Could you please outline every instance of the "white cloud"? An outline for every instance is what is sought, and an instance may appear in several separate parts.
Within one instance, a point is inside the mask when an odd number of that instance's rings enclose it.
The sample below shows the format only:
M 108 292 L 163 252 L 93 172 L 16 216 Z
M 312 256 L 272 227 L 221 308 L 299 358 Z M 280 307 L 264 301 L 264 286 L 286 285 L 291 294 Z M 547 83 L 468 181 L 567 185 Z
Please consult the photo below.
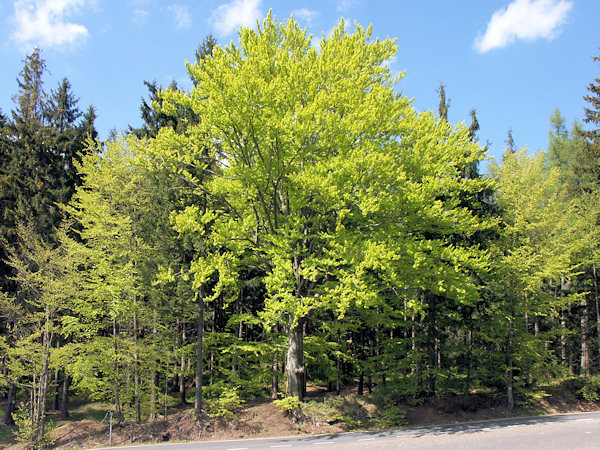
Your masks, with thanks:
M 341 0 L 338 2 L 337 9 L 340 13 L 346 11 L 359 4 L 359 0 Z
M 261 0 L 233 0 L 232 2 L 221 5 L 217 9 L 213 11 L 212 17 L 212 21 L 218 34 L 222 36 L 225 36 L 230 34 L 241 26 L 254 27 L 257 19 L 261 18 L 262 14 L 260 10 L 260 6 Z
M 168 6 L 168 10 L 172 17 L 178 29 L 187 29 L 191 28 L 192 24 L 191 17 L 187 6 L 183 6 L 178 4 L 173 4 Z
M 300 8 L 302 9 L 297 9 L 293 10 L 292 14 L 294 18 L 306 21 L 306 22 L 310 27 L 312 24 L 312 19 L 319 15 L 320 14 L 316 11 L 310 10 L 306 8 Z
M 35 45 L 47 48 L 68 46 L 83 41 L 89 34 L 88 30 L 83 25 L 67 21 L 69 17 L 91 2 L 87 0 L 15 0 L 13 21 L 15 29 L 11 37 L 23 50 L 28 50 Z
M 542 38 L 550 40 L 560 33 L 560 29 L 573 5 L 572 1 L 568 0 L 513 0 L 506 8 L 495 11 L 483 36 L 478 36 L 475 42 L 475 48 L 482 53 L 495 48 L 500 48 L 513 43 L 518 39 L 531 40 Z

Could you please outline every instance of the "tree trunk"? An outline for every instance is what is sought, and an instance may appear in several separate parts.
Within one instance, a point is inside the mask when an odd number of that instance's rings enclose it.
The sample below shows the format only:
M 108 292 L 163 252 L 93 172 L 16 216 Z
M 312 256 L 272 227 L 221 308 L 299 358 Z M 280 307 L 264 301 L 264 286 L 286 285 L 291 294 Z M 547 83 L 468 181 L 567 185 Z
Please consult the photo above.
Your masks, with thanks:
M 303 348 L 303 319 L 299 319 L 297 324 L 293 326 L 293 319 L 291 319 L 288 328 L 288 349 L 286 361 L 287 379 L 287 396 L 297 397 L 302 402 L 304 397 L 304 376 L 305 374 Z
M 209 385 L 212 386 L 214 379 L 214 375 L 215 353 L 213 347 L 211 347 L 209 362 Z M 217 306 L 215 302 L 213 309 L 211 328 L 211 332 L 214 334 L 216 331 L 217 309 Z
M 4 415 L 2 422 L 5 425 L 9 426 L 13 426 L 15 423 L 12 416 L 15 410 L 16 396 L 16 388 L 15 384 L 11 382 L 9 385 L 6 407 Z
M 358 395 L 364 395 L 364 364 L 365 360 L 364 343 L 364 334 L 362 328 L 358 336 L 360 348 L 360 364 L 361 366 L 359 376 L 359 380 L 357 392 Z
M 62 392 L 60 408 L 60 420 L 66 420 L 69 418 L 68 405 L 68 396 L 70 381 L 70 376 L 65 372 L 62 387 Z
M 598 286 L 597 277 L 596 266 L 597 265 L 593 264 L 593 269 L 594 291 L 595 299 L 597 326 L 597 331 L 598 353 L 598 363 L 600 366 L 600 303 L 598 293 Z
M 427 303 L 427 311 L 426 336 L 427 342 L 426 346 L 427 350 L 426 377 L 426 391 L 431 395 L 435 395 L 435 387 L 437 367 L 438 358 L 436 341 L 437 339 L 436 320 L 437 312 L 436 308 L 437 304 L 437 300 L 435 295 L 430 293 L 423 293 Z
M 185 356 L 182 351 L 180 362 L 180 369 L 178 377 L 179 393 L 178 406 L 182 406 L 187 404 L 186 397 L 185 374 Z M 181 349 L 185 345 L 186 337 L 185 327 L 186 326 L 182 325 L 182 330 L 181 337 L 182 335 L 182 340 Z
M 197 328 L 197 339 L 195 387 L 195 410 L 198 415 L 202 412 L 203 401 L 202 400 L 202 389 L 203 353 L 204 322 L 204 293 L 203 286 L 200 286 L 198 293 L 198 305 Z
M 114 356 L 114 379 L 115 407 L 115 414 L 119 423 L 123 422 L 123 416 L 121 408 L 120 399 L 120 369 L 118 359 L 119 352 L 118 339 L 117 327 L 116 316 L 113 320 L 113 334 Z
M 414 364 L 412 368 L 412 372 L 414 377 L 413 398 L 416 399 L 419 393 L 421 386 L 421 374 L 420 363 L 421 353 L 417 354 L 416 337 L 415 316 L 413 312 L 411 319 L 412 326 L 411 329 L 411 351 Z
M 566 339 L 566 319 L 565 314 L 564 307 L 561 307 L 560 320 L 560 333 L 561 355 L 561 363 L 565 366 L 567 366 L 567 362 Z
M 50 323 L 49 308 L 46 306 L 45 317 L 45 322 L 42 343 L 43 352 L 42 369 L 40 374 L 38 395 L 37 398 L 37 414 L 35 420 L 38 430 L 38 437 L 41 441 L 45 433 L 46 403 L 46 398 L 48 385 L 49 371 L 50 350 L 52 338 L 52 334 L 49 329 Z
M 584 296 L 581 302 L 582 309 L 581 320 L 581 350 L 580 373 L 583 376 L 588 376 L 590 373 L 590 359 L 588 341 L 589 330 L 588 327 L 588 305 L 587 300 Z
M 156 357 L 153 356 L 153 360 L 151 373 L 150 378 L 150 404 L 149 421 L 152 421 L 156 419 L 157 411 L 157 384 L 158 380 L 157 367 L 156 369 L 157 364 Z M 153 343 L 157 343 L 157 314 L 156 307 L 153 307 L 153 327 L 152 331 L 153 339 Z
M 471 318 L 468 318 L 469 322 L 467 336 L 467 373 L 465 382 L 465 386 L 463 394 L 466 398 L 470 395 L 471 383 L 471 377 L 473 365 L 473 326 Z
M 509 320 L 509 327 L 508 331 L 506 352 L 507 372 L 507 383 L 506 387 L 507 391 L 507 411 L 511 413 L 514 408 L 513 379 L 513 362 L 514 318 L 514 301 L 511 297 L 510 301 Z
M 134 345 L 134 403 L 136 419 L 136 423 L 141 423 L 141 396 L 140 387 L 139 364 L 139 354 L 138 335 L 137 312 L 133 311 L 133 323 Z M 136 304 L 136 300 L 134 300 L 134 305 Z
M 336 355 L 336 384 L 335 391 L 337 396 L 341 395 L 340 394 L 341 371 L 341 362 L 339 354 L 341 351 L 341 332 L 338 328 L 337 335 L 337 337 L 338 351 Z
M 277 399 L 279 391 L 279 374 L 278 355 L 278 351 L 276 350 L 273 357 L 272 372 L 272 381 L 271 392 L 270 399 Z
M 359 375 L 359 379 L 357 393 L 359 395 L 364 395 L 364 372 L 362 369 Z
M 55 391 L 54 394 L 53 401 L 52 410 L 57 411 L 59 408 L 60 385 L 59 378 L 59 370 L 57 367 L 54 372 L 54 382 L 53 386 Z

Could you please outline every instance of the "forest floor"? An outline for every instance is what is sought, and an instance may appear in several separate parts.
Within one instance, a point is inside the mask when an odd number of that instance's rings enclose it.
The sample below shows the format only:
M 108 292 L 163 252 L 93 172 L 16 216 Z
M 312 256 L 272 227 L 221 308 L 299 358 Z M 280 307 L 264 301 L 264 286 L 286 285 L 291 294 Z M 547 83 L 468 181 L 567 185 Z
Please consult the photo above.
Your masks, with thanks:
M 157 442 L 171 442 L 271 437 L 307 434 L 335 433 L 344 431 L 388 428 L 407 426 L 444 424 L 475 421 L 521 415 L 532 415 L 592 411 L 600 410 L 600 402 L 582 401 L 571 387 L 564 383 L 544 388 L 545 396 L 534 396 L 525 405 L 521 404 L 511 415 L 507 414 L 502 398 L 488 394 L 472 394 L 468 400 L 461 396 L 449 396 L 430 398 L 416 404 L 392 398 L 379 396 L 375 393 L 358 396 L 355 387 L 346 387 L 338 397 L 319 386 L 311 386 L 302 409 L 301 420 L 295 421 L 284 414 L 278 406 L 268 399 L 258 399 L 247 402 L 229 419 L 211 417 L 204 415 L 196 422 L 192 407 L 170 408 L 167 418 L 160 416 L 157 420 L 140 424 L 130 423 L 113 427 L 112 442 L 113 446 Z M 52 431 L 56 448 L 88 448 L 109 446 L 109 427 L 105 416 L 110 405 L 89 403 L 73 407 L 70 421 L 56 423 L 57 427 Z M 11 428 L 0 426 L 0 447 L 14 450 L 26 448 L 15 443 Z

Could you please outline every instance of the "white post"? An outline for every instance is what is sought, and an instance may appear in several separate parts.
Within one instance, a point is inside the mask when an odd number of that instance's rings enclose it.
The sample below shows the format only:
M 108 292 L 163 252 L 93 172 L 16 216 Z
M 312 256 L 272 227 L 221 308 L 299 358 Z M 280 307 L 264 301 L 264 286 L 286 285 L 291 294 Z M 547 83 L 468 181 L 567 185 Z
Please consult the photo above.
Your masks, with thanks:
M 110 411 L 109 414 L 109 447 L 112 447 L 112 411 Z

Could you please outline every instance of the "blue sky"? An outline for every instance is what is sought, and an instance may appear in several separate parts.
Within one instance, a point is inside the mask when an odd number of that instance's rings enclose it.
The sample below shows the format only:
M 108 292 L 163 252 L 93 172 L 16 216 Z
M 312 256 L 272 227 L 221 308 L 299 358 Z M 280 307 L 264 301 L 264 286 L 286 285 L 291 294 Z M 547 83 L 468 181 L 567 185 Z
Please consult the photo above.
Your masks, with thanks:
M 439 83 L 444 83 L 450 100 L 449 121 L 470 123 L 469 110 L 476 108 L 480 125 L 480 143 L 490 142 L 490 155 L 499 158 L 503 152 L 508 129 L 512 128 L 516 144 L 533 150 L 546 149 L 550 115 L 558 106 L 569 124 L 582 118 L 587 84 L 600 76 L 600 65 L 591 60 L 600 54 L 600 0 L 434 0 L 426 1 L 310 0 L 293 2 L 272 0 L 0 0 L 0 108 L 5 114 L 14 108 L 11 97 L 17 92 L 16 79 L 25 56 L 35 46 L 41 47 L 50 73 L 46 77 L 46 91 L 54 89 L 61 78 L 68 77 L 84 111 L 91 103 L 98 113 L 97 127 L 101 138 L 106 138 L 111 128 L 122 129 L 140 124 L 139 111 L 140 99 L 148 93 L 142 81 L 155 80 L 164 86 L 175 80 L 184 87 L 190 87 L 184 63 L 194 59 L 194 51 L 208 33 L 213 33 L 221 45 L 237 39 L 236 30 L 241 26 L 254 26 L 270 9 L 282 21 L 292 14 L 316 38 L 327 35 L 343 16 L 347 23 L 372 24 L 374 37 L 397 39 L 398 55 L 389 65 L 394 72 L 407 71 L 397 89 L 413 100 L 416 110 L 437 110 Z

